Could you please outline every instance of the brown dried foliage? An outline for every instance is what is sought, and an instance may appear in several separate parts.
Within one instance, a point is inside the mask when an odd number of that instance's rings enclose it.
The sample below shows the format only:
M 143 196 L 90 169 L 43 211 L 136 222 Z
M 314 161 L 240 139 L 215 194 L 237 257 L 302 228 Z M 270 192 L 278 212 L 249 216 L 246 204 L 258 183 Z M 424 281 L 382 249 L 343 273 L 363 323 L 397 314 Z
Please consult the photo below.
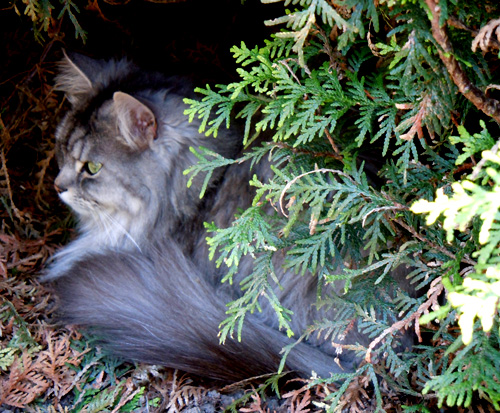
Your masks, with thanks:
M 500 19 L 493 19 L 487 23 L 484 27 L 482 27 L 475 37 L 471 47 L 474 53 L 478 46 L 483 53 L 494 50 L 500 48 Z
M 23 349 L 20 355 L 16 356 L 8 374 L 0 374 L 0 405 L 4 403 L 13 406 L 23 408 L 41 395 L 52 398 L 56 407 L 58 405 L 62 397 L 69 393 L 77 383 L 74 379 L 76 375 L 75 370 L 68 368 L 68 364 L 76 367 L 80 364 L 82 354 L 70 347 L 71 336 L 66 333 L 57 333 L 45 327 L 41 332 L 43 339 L 38 344 L 46 349 L 40 352 Z
M 53 408 L 61 410 L 59 401 L 75 387 L 75 370 L 69 366 L 79 366 L 83 354 L 70 347 L 71 340 L 77 337 L 77 333 L 62 329 L 55 331 L 46 317 L 51 313 L 52 300 L 48 291 L 35 279 L 43 264 L 52 253 L 64 234 L 60 222 L 67 214 L 57 201 L 55 192 L 51 190 L 50 182 L 55 171 L 53 133 L 60 111 L 61 98 L 53 93 L 52 78 L 54 65 L 49 59 L 54 57 L 51 53 L 53 41 L 42 48 L 24 35 L 25 29 L 21 27 L 8 34 L 1 32 L 3 64 L 0 68 L 0 101 L 2 109 L 0 113 L 0 200 L 3 206 L 0 210 L 1 225 L 0 234 L 0 341 L 3 363 L 0 373 L 0 404 L 24 409 L 35 400 L 41 397 L 49 401 Z
M 192 384 L 193 382 L 189 377 L 185 375 L 179 378 L 177 377 L 179 373 L 178 370 L 174 371 L 170 386 L 166 388 L 165 400 L 169 400 L 165 410 L 173 413 L 179 411 L 193 403 L 197 404 L 198 402 L 206 392 L 206 390 L 198 386 Z M 157 390 L 161 392 L 161 389 L 157 387 Z

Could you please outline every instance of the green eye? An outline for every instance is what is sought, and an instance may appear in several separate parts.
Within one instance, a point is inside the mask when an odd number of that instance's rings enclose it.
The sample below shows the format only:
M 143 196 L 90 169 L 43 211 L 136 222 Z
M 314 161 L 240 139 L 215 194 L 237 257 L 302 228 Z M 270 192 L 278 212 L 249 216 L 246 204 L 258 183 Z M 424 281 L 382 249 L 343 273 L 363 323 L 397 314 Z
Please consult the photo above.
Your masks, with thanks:
M 85 163 L 84 167 L 87 172 L 91 175 L 95 175 L 96 174 L 100 171 L 102 167 L 102 163 L 89 161 Z

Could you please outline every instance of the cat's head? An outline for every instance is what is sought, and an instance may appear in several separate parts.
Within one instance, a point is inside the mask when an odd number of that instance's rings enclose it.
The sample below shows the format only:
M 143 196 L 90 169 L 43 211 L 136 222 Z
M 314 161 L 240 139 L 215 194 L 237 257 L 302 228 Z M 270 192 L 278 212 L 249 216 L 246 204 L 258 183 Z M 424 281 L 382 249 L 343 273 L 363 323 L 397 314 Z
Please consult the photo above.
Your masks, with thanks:
M 234 138 L 220 139 L 207 138 L 198 133 L 198 124 L 190 124 L 183 112 L 186 107 L 180 95 L 171 91 L 176 89 L 170 85 L 168 79 L 143 73 L 126 61 L 96 61 L 80 56 L 76 59 L 66 57 L 62 63 L 61 75 L 57 78 L 57 87 L 65 92 L 72 106 L 58 127 L 56 134 L 56 150 L 60 171 L 54 183 L 61 199 L 76 212 L 85 231 L 102 231 L 110 233 L 110 239 L 145 236 L 156 225 L 163 225 L 166 229 L 177 220 L 191 216 L 196 212 L 199 191 L 196 186 L 188 191 L 183 171 L 197 161 L 188 147 L 208 146 L 218 152 L 233 155 L 237 144 Z
M 60 171 L 55 181 L 55 186 L 61 199 L 77 213 L 83 225 L 89 229 L 95 225 L 100 230 L 109 230 L 113 227 L 120 226 L 127 231 L 131 231 L 133 223 L 137 224 L 142 221 L 141 214 L 156 213 L 158 200 L 155 192 L 164 190 L 163 165 L 154 157 L 150 147 L 156 137 L 156 120 L 151 110 L 131 96 L 120 92 L 115 92 L 113 99 L 105 103 L 91 115 L 87 122 L 80 125 L 71 113 L 64 119 L 57 131 L 56 150 Z M 159 178 L 155 183 L 155 177 Z

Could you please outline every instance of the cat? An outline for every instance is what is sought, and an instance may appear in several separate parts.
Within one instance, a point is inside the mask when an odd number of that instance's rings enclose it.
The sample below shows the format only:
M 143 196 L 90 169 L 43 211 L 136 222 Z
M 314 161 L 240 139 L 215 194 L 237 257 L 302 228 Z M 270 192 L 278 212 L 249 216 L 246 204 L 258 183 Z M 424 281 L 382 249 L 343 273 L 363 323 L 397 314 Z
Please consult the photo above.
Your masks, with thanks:
M 277 318 L 269 303 L 263 302 L 261 313 L 246 316 L 241 341 L 228 339 L 223 346 L 218 339 L 219 324 L 227 317 L 225 304 L 241 295 L 238 284 L 251 271 L 252 257 L 243 257 L 234 284 L 220 283 L 223 273 L 209 258 L 204 221 L 215 222 L 220 228 L 229 226 L 237 210 L 251 205 L 253 192 L 248 183 L 254 173 L 263 178 L 272 176 L 268 161 L 263 160 L 251 171 L 246 164 L 236 164 L 217 170 L 212 177 L 204 199 L 199 199 L 202 177 L 197 178 L 189 188 L 183 171 L 198 161 L 189 148 L 203 146 L 228 158 L 237 157 L 241 150 L 242 135 L 236 126 L 220 130 L 216 139 L 199 134 L 199 121 L 190 122 L 183 113 L 186 107 L 182 99 L 193 94 L 191 85 L 184 78 L 144 72 L 127 60 L 96 60 L 80 55 L 63 58 L 55 86 L 65 93 L 71 107 L 56 130 L 56 154 L 60 169 L 54 184 L 61 200 L 71 207 L 78 219 L 79 236 L 56 254 L 44 278 L 52 283 L 58 302 L 58 314 L 62 322 L 77 325 L 95 335 L 100 345 L 110 353 L 128 360 L 163 365 L 218 380 L 233 381 L 275 372 L 279 369 L 282 348 L 294 341 L 279 330 Z M 285 369 L 305 377 L 315 374 L 322 376 L 351 371 L 359 361 L 352 352 L 338 352 L 328 340 L 311 337 L 296 344 L 286 359 Z M 318 318 L 336 316 L 316 309 L 317 279 L 281 269 L 279 261 L 276 266 L 281 289 L 276 285 L 275 293 L 285 307 L 293 311 L 292 328 L 299 335 Z M 368 342 L 353 328 L 344 343 Z

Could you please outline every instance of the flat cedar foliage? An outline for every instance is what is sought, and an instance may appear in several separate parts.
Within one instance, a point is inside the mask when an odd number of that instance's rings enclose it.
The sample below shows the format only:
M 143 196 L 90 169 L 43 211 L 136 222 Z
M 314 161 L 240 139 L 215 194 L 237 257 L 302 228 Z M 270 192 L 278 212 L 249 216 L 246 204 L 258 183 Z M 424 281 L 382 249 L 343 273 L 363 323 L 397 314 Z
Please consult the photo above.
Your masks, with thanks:
M 321 411 L 376 412 L 500 411 L 500 360 L 498 311 L 500 294 L 500 102 L 500 58 L 500 5 L 497 1 L 439 0 L 262 0 L 273 16 L 257 19 L 271 29 L 252 43 L 230 36 L 233 65 L 217 59 L 228 52 L 199 45 L 187 52 L 172 41 L 166 49 L 171 56 L 204 66 L 208 55 L 223 77 L 208 74 L 196 90 L 200 99 L 187 101 L 186 116 L 202 118 L 202 131 L 215 137 L 218 130 L 235 121 L 243 124 L 248 151 L 239 159 L 229 160 L 202 148 L 195 152 L 200 161 L 184 173 L 209 177 L 215 168 L 237 162 L 253 163 L 266 156 L 273 161 L 274 176 L 270 181 L 251 180 L 257 194 L 251 207 L 237 215 L 231 228 L 218 228 L 208 221 L 210 252 L 226 270 L 225 282 L 230 282 L 243 255 L 255 256 L 254 272 L 243 281 L 241 298 L 228 304 L 227 320 L 221 320 L 220 335 L 222 343 L 229 336 L 244 338 L 246 313 L 258 311 L 261 300 L 270 300 L 283 331 L 292 334 L 288 322 L 293 315 L 274 297 L 273 255 L 286 255 L 286 266 L 305 277 L 317 277 L 321 286 L 341 281 L 345 287 L 339 296 L 327 296 L 318 289 L 318 305 L 337 308 L 337 319 L 320 319 L 296 340 L 319 334 L 339 349 L 356 350 L 363 360 L 356 372 L 298 381 L 275 377 L 262 382 L 239 383 L 213 392 L 214 384 L 156 367 L 126 365 L 104 355 L 75 330 L 51 325 L 52 297 L 35 279 L 47 258 L 72 235 L 72 220 L 50 187 L 55 174 L 53 130 L 65 107 L 61 96 L 51 90 L 55 63 L 62 47 L 82 48 L 94 29 L 86 20 L 89 13 L 97 15 L 104 27 L 118 27 L 122 37 L 131 33 L 106 13 L 129 2 L 50 0 L 14 0 L 0 14 L 3 22 L 22 16 L 2 30 L 1 137 L 0 191 L 2 226 L 0 236 L 0 410 L 5 411 L 176 411 L 205 404 L 232 411 Z M 354 324 L 372 340 L 368 346 L 339 344 Z M 407 267 L 409 288 L 401 289 L 392 281 L 391 271 Z M 403 332 L 416 338 L 413 347 L 402 353 L 396 347 Z M 174 13 L 178 4 L 159 4 L 156 10 Z M 270 201 L 276 209 L 271 217 L 260 208 Z M 189 25 L 190 13 L 182 15 L 183 24 Z M 264 143 L 255 144 L 257 136 L 267 136 Z M 222 14 L 227 2 L 214 8 Z

